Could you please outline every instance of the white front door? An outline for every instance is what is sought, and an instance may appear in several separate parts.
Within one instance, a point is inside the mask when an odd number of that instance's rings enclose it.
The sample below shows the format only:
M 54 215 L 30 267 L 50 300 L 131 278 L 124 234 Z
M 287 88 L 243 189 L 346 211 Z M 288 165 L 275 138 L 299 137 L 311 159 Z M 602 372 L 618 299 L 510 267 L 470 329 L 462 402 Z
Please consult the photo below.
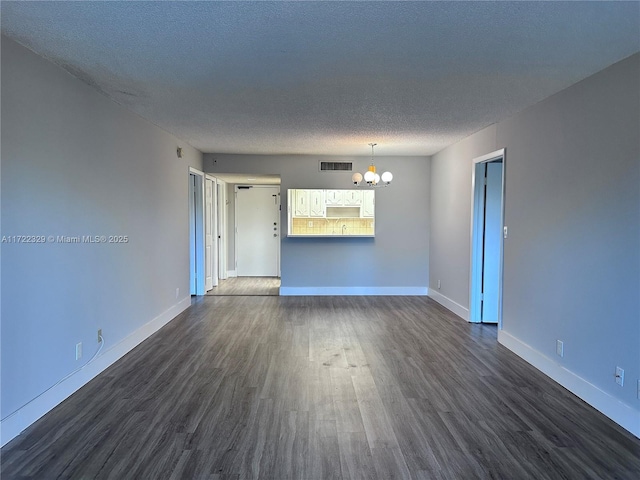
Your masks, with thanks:
M 236 248 L 237 276 L 262 276 L 279 277 L 280 229 L 280 187 L 274 186 L 236 186 Z

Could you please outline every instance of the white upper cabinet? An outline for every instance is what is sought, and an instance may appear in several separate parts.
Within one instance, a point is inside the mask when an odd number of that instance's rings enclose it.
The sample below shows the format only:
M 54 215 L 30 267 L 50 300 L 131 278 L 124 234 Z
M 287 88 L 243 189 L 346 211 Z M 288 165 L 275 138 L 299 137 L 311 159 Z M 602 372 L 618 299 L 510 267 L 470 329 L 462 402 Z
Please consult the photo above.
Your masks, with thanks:
M 372 190 L 365 190 L 361 192 L 363 196 L 362 203 L 362 217 L 374 217 L 375 211 L 375 192 Z
M 309 194 L 309 216 L 314 217 L 325 217 L 325 190 L 308 190 Z
M 326 190 L 326 206 L 339 206 L 343 205 L 343 190 Z
M 309 190 L 297 189 L 295 191 L 294 216 L 299 217 L 304 217 L 309 216 Z
M 358 206 L 362 205 L 362 198 L 363 191 L 357 190 L 345 190 L 343 194 L 343 201 L 345 206 Z
M 348 190 L 298 189 L 289 190 L 290 213 L 291 217 L 299 217 L 362 218 L 370 218 L 375 216 L 375 192 L 371 190 Z

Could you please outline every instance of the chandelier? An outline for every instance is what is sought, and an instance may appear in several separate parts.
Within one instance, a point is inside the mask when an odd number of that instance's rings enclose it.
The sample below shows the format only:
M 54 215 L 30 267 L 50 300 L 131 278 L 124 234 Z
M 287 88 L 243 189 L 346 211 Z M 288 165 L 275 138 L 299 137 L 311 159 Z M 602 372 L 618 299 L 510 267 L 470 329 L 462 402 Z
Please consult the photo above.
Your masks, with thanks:
M 378 144 L 374 143 L 368 143 L 371 147 L 371 163 L 364 175 L 358 172 L 354 173 L 352 177 L 352 181 L 356 187 L 364 186 L 373 187 L 386 187 L 391 183 L 393 176 L 390 171 L 385 171 L 381 176 L 376 173 L 376 168 L 374 164 L 374 147 Z M 365 183 L 361 185 L 363 179 Z

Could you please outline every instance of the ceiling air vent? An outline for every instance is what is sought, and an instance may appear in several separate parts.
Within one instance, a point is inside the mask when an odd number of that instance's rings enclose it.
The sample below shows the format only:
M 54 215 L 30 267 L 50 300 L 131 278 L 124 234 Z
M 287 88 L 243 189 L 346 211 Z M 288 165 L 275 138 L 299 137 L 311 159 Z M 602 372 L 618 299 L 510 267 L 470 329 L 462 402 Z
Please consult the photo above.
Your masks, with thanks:
M 320 161 L 320 171 L 352 171 L 352 162 L 332 162 Z

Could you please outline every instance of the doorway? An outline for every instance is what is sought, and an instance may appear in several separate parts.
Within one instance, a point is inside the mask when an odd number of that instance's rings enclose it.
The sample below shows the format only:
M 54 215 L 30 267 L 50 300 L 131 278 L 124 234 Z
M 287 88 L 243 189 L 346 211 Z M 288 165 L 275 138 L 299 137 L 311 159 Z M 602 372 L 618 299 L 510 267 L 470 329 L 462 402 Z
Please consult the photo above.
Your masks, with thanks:
M 216 177 L 216 190 L 217 212 L 217 227 L 218 249 L 218 274 L 219 280 L 226 280 L 228 277 L 228 266 L 227 237 L 228 228 L 227 223 L 227 208 L 228 204 L 227 193 L 227 183 Z
M 236 185 L 235 190 L 236 245 L 235 252 L 236 271 L 238 277 L 280 277 L 280 186 L 252 185 Z
M 205 179 L 205 244 L 205 291 L 209 291 L 214 287 L 218 285 L 218 239 L 217 202 L 216 179 L 206 174 Z
M 189 169 L 189 231 L 190 253 L 190 295 L 203 295 L 205 291 L 205 237 L 204 214 L 204 197 L 203 193 L 204 173 L 191 167 Z
M 503 239 L 504 228 L 505 150 L 503 149 L 473 160 L 472 183 L 471 267 L 470 292 L 470 321 L 478 323 L 496 323 L 501 326 L 502 315 Z

